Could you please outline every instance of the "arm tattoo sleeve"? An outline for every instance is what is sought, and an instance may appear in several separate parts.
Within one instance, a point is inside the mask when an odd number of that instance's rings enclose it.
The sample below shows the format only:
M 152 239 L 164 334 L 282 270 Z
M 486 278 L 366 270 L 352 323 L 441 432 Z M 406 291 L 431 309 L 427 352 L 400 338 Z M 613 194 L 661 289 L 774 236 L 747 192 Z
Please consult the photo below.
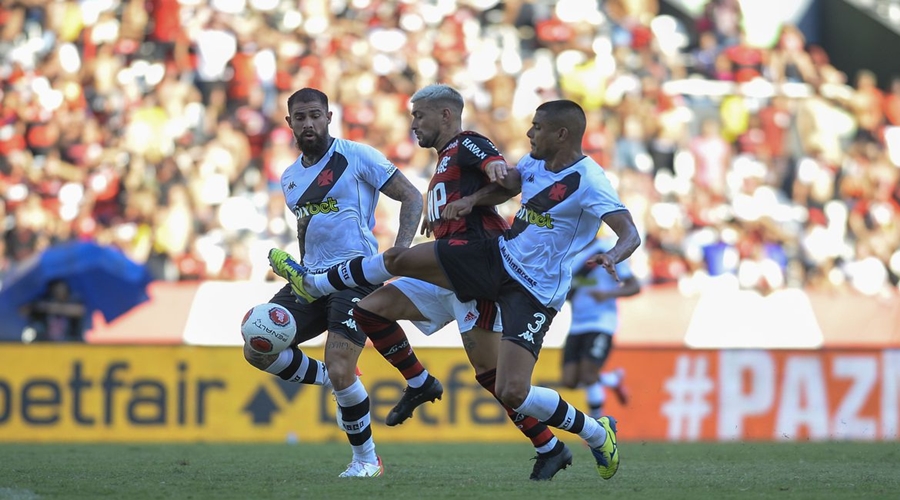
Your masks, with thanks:
M 399 217 L 399 226 L 395 241 L 395 246 L 406 247 L 410 246 L 417 232 L 422 214 L 418 207 L 411 207 L 401 206 Z
M 413 240 L 419 227 L 419 222 L 422 215 L 424 201 L 422 195 L 403 174 L 398 171 L 381 189 L 382 193 L 391 198 L 401 202 L 396 239 L 394 245 L 400 247 L 409 247 Z

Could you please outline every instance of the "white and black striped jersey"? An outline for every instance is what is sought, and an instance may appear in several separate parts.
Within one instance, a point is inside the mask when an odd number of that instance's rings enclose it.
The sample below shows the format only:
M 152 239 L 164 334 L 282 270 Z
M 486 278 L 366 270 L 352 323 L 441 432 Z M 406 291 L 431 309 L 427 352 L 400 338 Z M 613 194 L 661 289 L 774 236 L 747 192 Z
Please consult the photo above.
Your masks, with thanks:
M 536 160 L 529 153 L 516 166 L 522 181 L 521 206 L 515 217 L 511 228 L 498 242 L 506 271 L 546 306 L 559 310 L 564 302 L 572 280 L 572 267 L 574 257 L 595 239 L 602 217 L 611 212 L 626 210 L 602 169 L 594 160 L 586 156 L 571 166 L 557 172 L 546 170 L 544 160 Z
M 281 183 L 286 203 L 298 219 L 309 217 L 306 233 L 303 263 L 314 272 L 320 272 L 356 256 L 369 256 L 378 253 L 378 244 L 373 232 L 375 224 L 375 211 L 380 189 L 398 169 L 385 156 L 373 147 L 344 139 L 335 138 L 326 154 L 314 165 L 306 168 L 301 162 L 302 155 L 282 174 Z

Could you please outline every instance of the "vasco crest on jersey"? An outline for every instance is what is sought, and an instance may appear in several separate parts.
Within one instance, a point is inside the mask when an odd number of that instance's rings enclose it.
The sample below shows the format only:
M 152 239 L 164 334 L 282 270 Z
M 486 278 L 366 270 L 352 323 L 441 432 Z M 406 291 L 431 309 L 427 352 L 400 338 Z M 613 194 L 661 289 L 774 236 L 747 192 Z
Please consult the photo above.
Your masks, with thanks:
M 577 190 L 581 177 L 578 172 L 574 172 L 546 187 L 523 203 L 516 215 L 510 233 L 511 237 L 520 234 L 529 225 L 553 230 L 554 226 L 553 216 L 551 210 L 561 203 Z

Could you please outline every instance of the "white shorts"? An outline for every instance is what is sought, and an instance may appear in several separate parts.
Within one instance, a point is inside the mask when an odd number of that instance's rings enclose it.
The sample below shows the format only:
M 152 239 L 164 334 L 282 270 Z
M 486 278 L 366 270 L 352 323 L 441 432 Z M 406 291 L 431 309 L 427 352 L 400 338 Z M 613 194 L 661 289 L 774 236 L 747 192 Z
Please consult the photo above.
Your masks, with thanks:
M 458 300 L 453 291 L 439 287 L 427 282 L 411 278 L 401 277 L 387 284 L 394 286 L 410 300 L 428 321 L 410 321 L 426 336 L 436 332 L 451 322 L 455 320 L 461 333 L 465 333 L 475 327 L 479 317 L 475 299 L 464 303 Z M 496 332 L 502 332 L 502 324 L 498 310 L 492 329 Z

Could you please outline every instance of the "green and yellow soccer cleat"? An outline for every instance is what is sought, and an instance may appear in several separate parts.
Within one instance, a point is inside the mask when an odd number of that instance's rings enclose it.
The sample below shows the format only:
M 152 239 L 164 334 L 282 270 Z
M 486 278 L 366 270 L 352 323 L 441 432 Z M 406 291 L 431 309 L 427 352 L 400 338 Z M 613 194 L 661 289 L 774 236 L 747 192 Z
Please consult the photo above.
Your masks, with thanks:
M 601 477 L 608 480 L 616 474 L 619 464 L 619 456 L 617 448 L 616 425 L 616 420 L 608 416 L 603 416 L 596 421 L 606 429 L 606 439 L 602 445 L 591 449 L 596 461 L 598 471 Z
M 290 254 L 277 248 L 271 248 L 268 254 L 268 259 L 271 267 L 274 273 L 288 281 L 298 302 L 312 303 L 317 299 L 306 291 L 303 286 L 304 277 L 308 274 L 309 270 L 304 266 L 298 263 L 292 258 Z

